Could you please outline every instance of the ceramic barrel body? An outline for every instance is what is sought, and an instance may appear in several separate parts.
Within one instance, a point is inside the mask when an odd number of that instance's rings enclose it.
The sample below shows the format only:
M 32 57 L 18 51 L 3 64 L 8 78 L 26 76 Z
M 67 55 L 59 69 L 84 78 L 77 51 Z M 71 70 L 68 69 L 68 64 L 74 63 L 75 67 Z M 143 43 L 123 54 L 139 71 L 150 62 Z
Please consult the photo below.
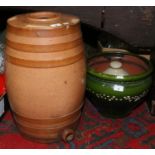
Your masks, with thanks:
M 70 140 L 72 139 L 81 114 L 81 110 L 83 103 L 85 84 L 85 65 L 84 50 L 80 28 L 79 20 L 77 17 L 51 12 L 35 12 L 37 13 L 32 13 L 20 15 L 13 17 L 8 20 L 7 34 L 6 38 L 7 42 L 6 49 L 6 84 L 9 100 L 17 126 L 23 135 L 42 142 L 48 142 L 59 139 L 61 137 L 65 140 Z

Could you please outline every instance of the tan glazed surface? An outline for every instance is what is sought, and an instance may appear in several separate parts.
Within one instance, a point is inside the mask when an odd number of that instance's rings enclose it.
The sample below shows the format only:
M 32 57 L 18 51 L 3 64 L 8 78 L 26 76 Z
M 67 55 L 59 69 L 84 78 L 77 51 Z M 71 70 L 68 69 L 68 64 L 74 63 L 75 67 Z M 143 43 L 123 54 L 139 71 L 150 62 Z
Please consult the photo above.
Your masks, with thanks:
M 85 89 L 85 66 L 84 49 L 80 27 L 79 19 L 77 17 L 53 12 L 36 12 L 34 13 L 24 14 L 18 15 L 8 19 L 8 23 L 6 39 L 7 40 L 6 53 L 6 84 L 9 100 L 14 116 L 17 125 L 20 131 L 25 135 L 31 138 L 35 138 L 42 142 L 48 142 L 59 138 L 60 137 L 67 141 L 72 139 L 74 135 L 74 130 L 76 127 L 81 114 Z

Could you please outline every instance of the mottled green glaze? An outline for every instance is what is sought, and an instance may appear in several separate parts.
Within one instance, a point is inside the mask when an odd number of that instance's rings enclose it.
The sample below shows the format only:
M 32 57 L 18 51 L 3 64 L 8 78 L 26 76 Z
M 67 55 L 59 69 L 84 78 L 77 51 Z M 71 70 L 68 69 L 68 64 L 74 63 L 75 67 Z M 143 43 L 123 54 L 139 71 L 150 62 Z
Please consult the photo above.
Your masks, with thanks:
M 132 111 L 139 103 L 141 103 L 144 98 L 148 93 L 152 83 L 152 76 L 151 74 L 153 70 L 152 66 L 149 61 L 148 61 L 144 58 L 139 57 L 148 65 L 148 70 L 145 72 L 138 75 L 132 76 L 126 76 L 125 75 L 123 79 L 118 79 L 117 76 L 104 74 L 105 73 L 97 73 L 90 68 L 88 66 L 87 75 L 87 81 L 86 85 L 87 91 L 87 95 L 90 100 L 95 106 L 102 115 L 113 117 L 122 117 L 126 115 Z

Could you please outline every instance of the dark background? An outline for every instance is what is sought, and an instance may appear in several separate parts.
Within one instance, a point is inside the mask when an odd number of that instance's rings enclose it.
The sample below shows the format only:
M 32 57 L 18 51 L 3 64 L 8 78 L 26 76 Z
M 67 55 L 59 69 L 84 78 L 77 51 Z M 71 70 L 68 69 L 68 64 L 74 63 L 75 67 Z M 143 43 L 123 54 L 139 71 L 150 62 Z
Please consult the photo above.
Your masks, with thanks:
M 92 29 L 91 32 L 93 34 L 87 33 L 88 34 L 95 38 L 99 33 L 106 32 L 110 33 L 135 47 L 146 48 L 151 48 L 155 47 L 155 7 L 153 6 L 122 6 L 67 6 L 50 6 L 44 7 L 26 6 L 10 7 L 6 7 L 2 6 L 4 7 L 0 7 L 0 30 L 4 29 L 6 25 L 6 19 L 11 16 L 21 13 L 36 11 L 48 10 L 51 11 L 58 11 L 66 13 L 68 13 L 76 15 L 80 17 L 82 23 L 84 23 L 84 27 L 82 24 L 82 29 L 87 29 L 88 31 L 88 27 Z M 102 12 L 104 12 L 104 16 L 103 14 Z M 92 31 L 97 31 L 95 32 Z M 85 33 L 84 36 L 85 38 Z

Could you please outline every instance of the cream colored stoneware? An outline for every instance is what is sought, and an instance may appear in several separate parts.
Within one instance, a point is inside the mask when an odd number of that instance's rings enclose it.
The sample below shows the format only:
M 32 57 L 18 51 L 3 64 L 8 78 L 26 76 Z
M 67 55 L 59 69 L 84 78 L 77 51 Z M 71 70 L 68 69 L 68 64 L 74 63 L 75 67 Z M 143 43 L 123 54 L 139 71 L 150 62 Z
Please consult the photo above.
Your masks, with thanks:
M 50 142 L 58 139 L 61 137 L 65 140 L 71 140 L 74 136 L 74 130 L 76 127 L 81 114 L 81 110 L 83 103 L 85 88 L 85 73 L 86 71 L 85 66 L 84 49 L 80 27 L 79 19 L 77 17 L 53 12 L 34 12 L 36 13 L 21 14 L 8 19 L 7 23 L 8 25 L 6 39 L 7 41 L 5 55 L 6 53 L 6 83 L 9 100 L 17 126 L 23 135 L 41 142 Z

